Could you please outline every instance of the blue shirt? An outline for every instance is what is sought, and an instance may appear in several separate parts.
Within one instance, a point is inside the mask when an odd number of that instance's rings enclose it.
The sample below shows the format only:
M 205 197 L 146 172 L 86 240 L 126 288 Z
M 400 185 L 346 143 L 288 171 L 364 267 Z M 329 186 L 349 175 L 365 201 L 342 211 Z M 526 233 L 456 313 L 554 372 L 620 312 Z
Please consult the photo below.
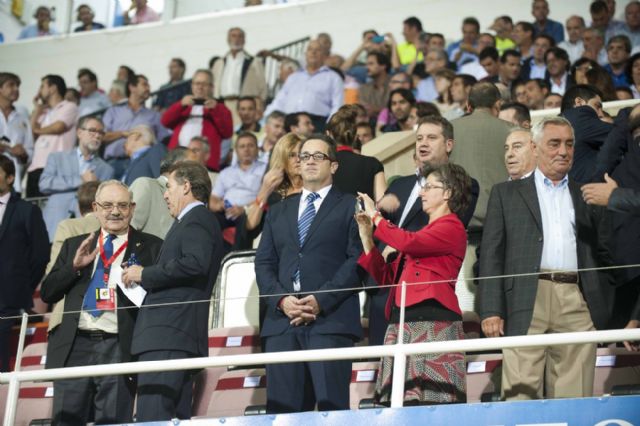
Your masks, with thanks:
M 470 62 L 474 62 L 478 61 L 478 57 L 474 54 L 466 51 L 462 53 L 459 59 L 455 61 L 455 56 L 460 49 L 460 45 L 462 44 L 462 40 L 450 44 L 447 48 L 447 52 L 450 62 L 455 62 L 458 69 L 463 65 Z M 476 47 L 476 45 L 473 46 Z
M 564 28 L 562 23 L 549 19 L 545 21 L 544 29 L 540 30 L 538 24 L 535 22 L 533 22 L 534 30 L 534 37 L 540 34 L 547 34 L 551 36 L 557 44 L 565 40 L 564 33 Z
M 49 31 L 45 33 L 40 31 L 37 26 L 37 24 L 33 24 L 23 28 L 19 34 L 18 39 L 23 39 L 34 38 L 44 36 L 55 35 L 59 34 L 58 33 L 54 26 L 49 25 Z
M 608 72 L 611 77 L 613 81 L 614 87 L 625 87 L 629 86 L 629 82 L 627 78 L 627 76 L 624 70 L 619 74 L 615 74 L 610 64 L 606 64 L 603 68 Z
M 179 214 L 176 220 L 181 221 L 184 216 L 191 210 L 196 207 L 202 205 L 204 205 L 204 203 L 200 201 L 194 201 L 183 208 L 183 209 Z
M 160 123 L 160 115 L 157 111 L 151 110 L 143 106 L 136 113 L 131 109 L 128 103 L 112 106 L 104 113 L 103 120 L 106 131 L 127 131 L 138 125 L 144 124 L 150 127 L 154 132 L 156 139 L 159 143 L 171 133 Z M 125 157 L 124 144 L 126 138 L 121 138 L 112 142 L 105 147 L 104 156 L 105 159 Z
M 306 112 L 318 116 L 327 117 L 335 113 L 344 102 L 344 84 L 341 78 L 337 73 L 326 66 L 322 66 L 319 70 L 312 74 L 308 73 L 306 69 L 299 70 L 289 76 L 282 88 L 278 93 L 273 101 L 264 112 L 265 117 L 275 110 L 281 111 L 287 114 L 297 112 Z
M 435 86 L 435 82 L 434 77 L 430 76 L 422 80 L 421 79 L 416 88 L 416 101 L 434 102 L 439 96 Z
M 247 170 L 243 170 L 240 166 L 236 164 L 223 169 L 218 177 L 212 190 L 212 194 L 217 197 L 229 201 L 232 205 L 241 206 L 247 205 L 254 201 L 260 189 L 263 177 L 266 170 L 267 164 L 260 161 L 255 161 Z
M 86 160 L 79 147 L 76 150 L 78 158 L 79 164 L 79 170 L 81 175 L 85 172 L 89 170 L 94 170 L 94 166 L 92 164 L 93 160 L 95 156 L 92 154 L 88 160 Z

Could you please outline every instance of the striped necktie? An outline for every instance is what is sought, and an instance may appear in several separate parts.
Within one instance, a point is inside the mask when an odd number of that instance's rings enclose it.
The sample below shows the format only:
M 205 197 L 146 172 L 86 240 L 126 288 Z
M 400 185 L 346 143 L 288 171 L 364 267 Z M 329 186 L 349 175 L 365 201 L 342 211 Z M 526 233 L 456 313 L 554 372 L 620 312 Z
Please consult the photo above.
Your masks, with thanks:
M 298 221 L 298 232 L 300 247 L 304 244 L 307 234 L 316 214 L 314 203 L 320 196 L 316 193 L 309 193 L 306 198 L 307 205 Z M 298 268 L 295 273 L 293 286 L 295 291 L 300 291 L 300 269 Z

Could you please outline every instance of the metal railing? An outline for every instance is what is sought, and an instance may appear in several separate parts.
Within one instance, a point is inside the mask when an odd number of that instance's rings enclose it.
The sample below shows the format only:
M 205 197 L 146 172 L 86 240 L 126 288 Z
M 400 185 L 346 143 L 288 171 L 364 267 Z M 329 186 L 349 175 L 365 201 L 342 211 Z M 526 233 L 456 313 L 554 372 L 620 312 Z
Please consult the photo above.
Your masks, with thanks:
M 308 43 L 310 41 L 310 37 L 305 37 L 277 47 L 268 50 L 273 54 L 282 57 L 294 60 L 299 64 L 303 57 Z M 279 82 L 280 61 L 272 57 L 268 57 L 264 59 L 264 67 L 268 90 L 268 100 L 272 100 L 275 96 L 280 87 Z

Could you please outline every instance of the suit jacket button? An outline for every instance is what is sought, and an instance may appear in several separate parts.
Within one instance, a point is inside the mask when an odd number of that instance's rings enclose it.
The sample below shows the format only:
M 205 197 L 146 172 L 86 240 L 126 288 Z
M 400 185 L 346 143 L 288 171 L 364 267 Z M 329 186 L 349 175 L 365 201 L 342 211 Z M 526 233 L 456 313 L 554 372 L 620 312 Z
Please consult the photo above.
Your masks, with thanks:
M 420 275 L 420 272 L 415 272 L 415 275 L 418 276 Z

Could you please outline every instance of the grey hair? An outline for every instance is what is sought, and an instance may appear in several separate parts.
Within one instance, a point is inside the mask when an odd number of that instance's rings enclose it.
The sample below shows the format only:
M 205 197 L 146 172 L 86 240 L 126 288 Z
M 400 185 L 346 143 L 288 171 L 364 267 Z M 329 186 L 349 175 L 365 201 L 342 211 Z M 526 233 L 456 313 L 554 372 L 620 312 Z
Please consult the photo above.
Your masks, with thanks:
M 299 68 L 299 64 L 295 61 L 290 59 L 286 59 L 281 62 L 281 66 L 292 71 L 297 71 Z
M 111 185 L 115 185 L 119 186 L 127 191 L 129 195 L 130 202 L 134 201 L 133 200 L 133 194 L 132 192 L 126 184 L 118 180 L 114 179 L 112 179 L 101 182 L 96 191 L 95 198 L 96 201 L 98 199 L 100 194 L 104 188 Z
M 514 133 L 519 132 L 523 132 L 527 133 L 531 136 L 532 136 L 531 133 L 532 133 L 530 129 L 528 129 L 518 126 L 514 126 L 516 127 L 511 127 L 507 133 L 507 137 L 508 137 Z
M 104 124 L 101 118 L 97 116 L 84 116 L 79 119 L 79 120 L 77 124 L 77 128 L 85 129 L 84 128 L 85 126 L 88 121 L 93 120 L 99 123 L 104 127 Z
M 195 136 L 191 138 L 190 142 L 197 141 L 201 143 L 203 147 L 203 149 L 206 153 L 210 153 L 210 147 L 208 139 L 206 136 Z
M 148 142 L 149 145 L 152 145 L 156 143 L 155 135 L 153 131 L 149 126 L 144 124 L 139 124 L 141 125 L 137 125 L 130 129 L 131 132 L 139 132 L 142 136 L 144 140 Z
M 562 117 L 558 116 L 549 116 L 543 118 L 533 126 L 531 130 L 532 136 L 532 140 L 536 145 L 541 142 L 544 132 L 545 127 L 548 125 L 566 126 L 570 128 L 573 135 L 574 131 L 570 122 L 566 119 Z
M 428 48 L 427 54 L 431 52 L 436 52 L 438 55 L 438 60 L 445 60 L 445 62 L 448 58 L 448 57 L 444 49 L 436 48 L 430 48 L 429 50 Z

